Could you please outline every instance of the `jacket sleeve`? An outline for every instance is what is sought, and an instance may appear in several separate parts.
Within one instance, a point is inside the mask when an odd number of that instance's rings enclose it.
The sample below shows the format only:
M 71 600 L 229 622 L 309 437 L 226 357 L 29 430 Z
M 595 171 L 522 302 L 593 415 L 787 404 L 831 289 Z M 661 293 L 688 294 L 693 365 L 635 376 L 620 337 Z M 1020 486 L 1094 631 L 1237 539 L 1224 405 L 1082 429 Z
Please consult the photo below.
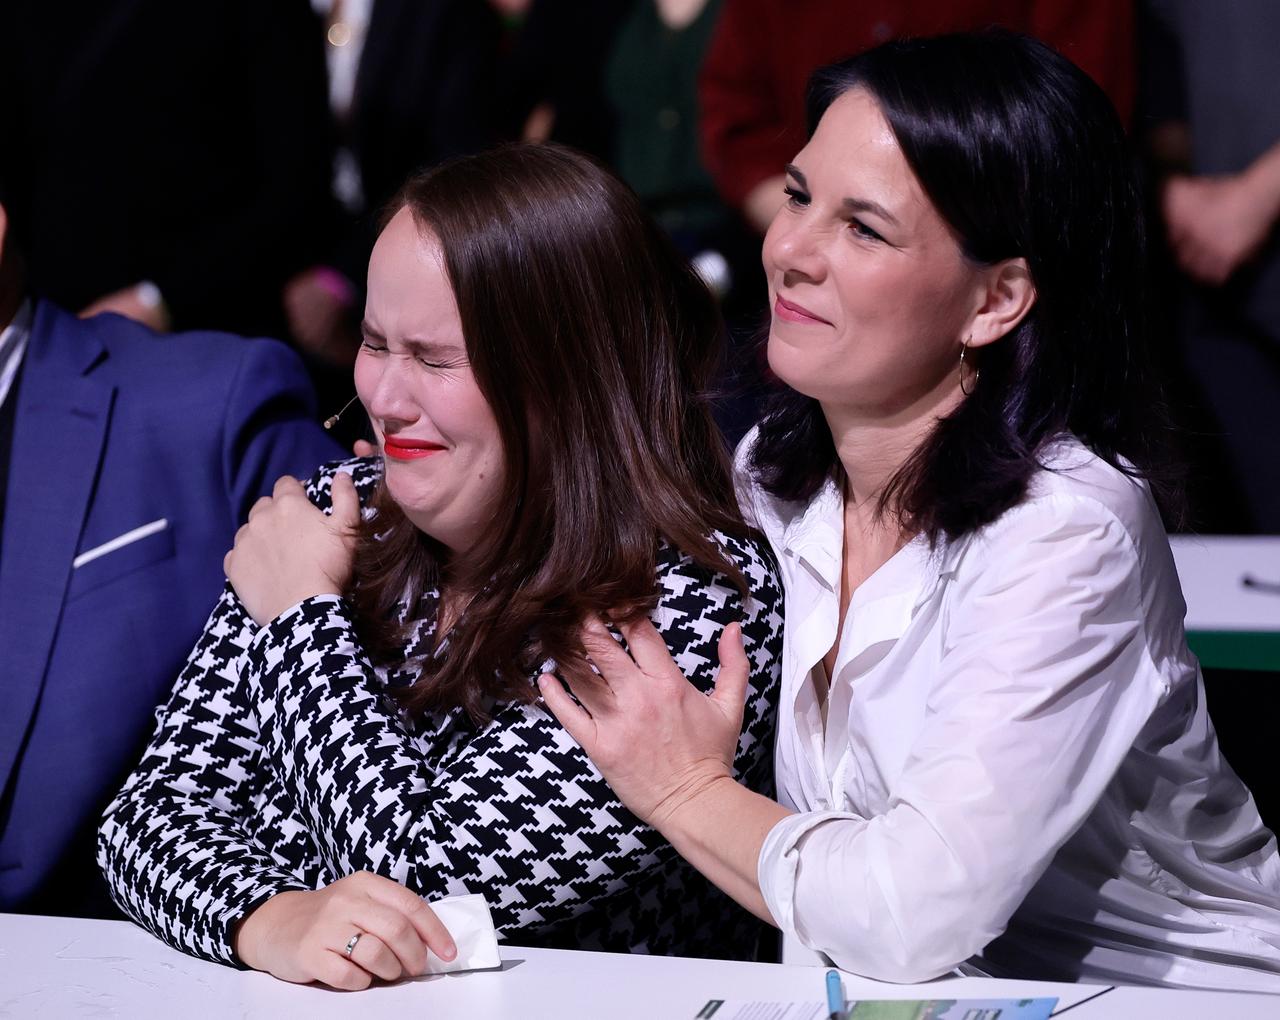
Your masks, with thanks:
M 159 716 L 157 729 L 139 765 L 106 810 L 98 835 L 98 861 L 117 904 L 125 913 L 172 947 L 212 961 L 239 964 L 231 950 L 235 924 L 256 906 L 278 892 L 309 886 L 255 843 L 245 826 L 262 773 L 256 718 L 237 675 L 237 661 L 258 630 L 228 584 Z M 316 859 L 305 832 L 295 832 L 299 859 Z M 270 812 L 282 811 L 281 805 L 267 805 Z
M 287 798 L 263 797 L 265 788 L 278 789 L 263 753 L 257 711 L 245 679 L 244 654 L 260 630 L 228 583 L 213 610 L 164 707 L 157 714 L 157 727 L 143 758 L 105 812 L 98 834 L 98 861 L 116 903 L 130 917 L 175 948 L 206 959 L 239 965 L 232 948 L 236 924 L 259 904 L 283 890 L 316 888 L 326 878 L 310 832 L 298 824 L 296 811 Z M 378 475 L 367 460 L 346 462 L 364 499 L 376 486 Z M 265 341 L 244 344 L 246 348 L 263 348 L 269 359 L 292 354 L 280 345 Z M 271 853 L 254 834 L 266 827 L 274 831 Z M 279 393 L 278 375 L 260 381 L 264 391 Z M 262 367 L 265 361 L 254 353 L 241 368 Z M 317 474 L 327 484 L 338 468 L 332 465 Z M 261 463 L 273 463 L 265 453 Z
M 279 341 L 261 339 L 240 342 L 242 353 L 228 392 L 222 424 L 221 467 L 232 532 L 241 525 L 257 498 L 270 493 L 277 479 L 287 473 L 303 479 L 310 478 L 321 464 L 348 456 L 315 420 L 314 391 L 298 356 Z
M 452 718 L 456 732 L 445 754 L 429 759 L 389 701 L 355 635 L 348 605 L 336 596 L 304 600 L 263 629 L 247 652 L 265 755 L 292 795 L 329 869 L 338 875 L 366 869 L 394 879 L 425 896 L 484 891 L 500 931 L 564 921 L 672 857 L 675 850 L 622 806 L 588 758 L 540 703 L 502 705 L 490 723 L 476 731 Z M 685 674 L 706 690 L 712 686 L 720 628 L 741 618 L 753 675 L 737 763 L 749 785 L 769 790 L 771 737 L 780 653 L 780 601 L 773 565 L 755 551 L 744 568 L 752 578 L 755 597 L 746 603 L 720 577 L 710 582 L 684 558 L 672 558 L 660 575 L 661 596 L 654 618 Z M 449 715 L 423 719 L 424 737 L 450 726 Z

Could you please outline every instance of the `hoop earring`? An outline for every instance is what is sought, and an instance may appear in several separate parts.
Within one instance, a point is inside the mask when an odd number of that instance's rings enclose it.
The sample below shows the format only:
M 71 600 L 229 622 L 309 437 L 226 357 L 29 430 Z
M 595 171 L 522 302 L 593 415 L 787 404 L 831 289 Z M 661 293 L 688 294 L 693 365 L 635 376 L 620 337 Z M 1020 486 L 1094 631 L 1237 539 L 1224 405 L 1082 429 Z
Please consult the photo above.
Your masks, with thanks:
M 959 382 L 961 391 L 964 396 L 970 396 L 976 388 L 980 375 L 980 369 L 975 368 L 973 383 L 969 388 L 965 388 L 965 374 L 964 370 L 965 356 L 967 351 L 970 338 L 967 337 L 962 344 L 961 354 L 959 360 Z

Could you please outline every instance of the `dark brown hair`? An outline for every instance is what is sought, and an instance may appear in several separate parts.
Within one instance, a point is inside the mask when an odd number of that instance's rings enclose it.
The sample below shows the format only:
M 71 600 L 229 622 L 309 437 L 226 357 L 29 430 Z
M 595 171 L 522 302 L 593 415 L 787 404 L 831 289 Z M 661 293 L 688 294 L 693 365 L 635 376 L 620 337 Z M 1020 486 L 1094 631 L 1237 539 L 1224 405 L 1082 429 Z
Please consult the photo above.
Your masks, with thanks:
M 608 172 L 575 151 L 552 145 L 513 145 L 450 161 L 409 180 L 389 211 L 408 207 L 420 229 L 438 239 L 456 299 L 471 370 L 498 423 L 505 459 L 504 489 L 484 546 L 470 556 L 466 577 L 451 569 L 442 549 L 406 519 L 382 485 L 374 499 L 376 514 L 362 526 L 351 594 L 363 643 L 377 662 L 403 662 L 407 627 L 397 623 L 397 603 L 417 606 L 422 594 L 442 581 L 475 593 L 437 656 L 426 661 L 416 684 L 396 693 L 411 714 L 461 705 L 477 723 L 486 719 L 493 700 L 532 699 L 531 670 L 549 656 L 571 675 L 586 669 L 577 630 L 590 613 L 632 618 L 656 603 L 656 549 L 661 538 L 745 590 L 744 579 L 709 536 L 712 530 L 742 534 L 723 442 L 714 426 L 705 393 L 722 344 L 719 315 L 710 294 L 644 212 L 636 196 Z

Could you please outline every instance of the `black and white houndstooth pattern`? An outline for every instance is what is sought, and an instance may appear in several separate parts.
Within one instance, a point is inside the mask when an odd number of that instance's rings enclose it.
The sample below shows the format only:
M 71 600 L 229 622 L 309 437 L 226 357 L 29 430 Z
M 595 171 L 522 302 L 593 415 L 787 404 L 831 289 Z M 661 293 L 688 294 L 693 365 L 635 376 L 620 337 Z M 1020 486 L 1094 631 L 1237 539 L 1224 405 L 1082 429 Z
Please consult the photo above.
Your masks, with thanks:
M 316 888 L 363 869 L 391 878 L 428 897 L 482 891 L 502 936 L 519 944 L 735 958 L 750 956 L 760 926 L 680 859 L 666 842 L 622 807 L 586 756 L 541 704 L 498 704 L 491 722 L 477 729 L 460 708 L 407 722 L 384 692 L 407 675 L 371 667 L 356 639 L 349 607 L 338 597 L 309 598 L 259 630 L 228 585 L 177 682 L 144 758 L 103 817 L 97 856 L 120 907 L 176 949 L 233 964 L 233 926 L 253 907 L 282 890 Z M 722 626 L 740 618 L 753 671 L 736 766 L 751 788 L 771 792 L 772 739 L 781 651 L 781 589 L 775 566 L 763 542 L 715 536 L 747 577 L 753 597 L 744 604 L 734 588 L 666 545 L 660 551 L 655 621 L 682 670 L 703 690 L 711 687 Z M 307 485 L 311 499 L 327 511 L 334 472 L 350 470 L 365 501 L 379 480 L 379 462 L 360 459 L 325 468 Z M 434 593 L 419 606 L 420 621 L 404 656 L 410 662 L 433 647 Z

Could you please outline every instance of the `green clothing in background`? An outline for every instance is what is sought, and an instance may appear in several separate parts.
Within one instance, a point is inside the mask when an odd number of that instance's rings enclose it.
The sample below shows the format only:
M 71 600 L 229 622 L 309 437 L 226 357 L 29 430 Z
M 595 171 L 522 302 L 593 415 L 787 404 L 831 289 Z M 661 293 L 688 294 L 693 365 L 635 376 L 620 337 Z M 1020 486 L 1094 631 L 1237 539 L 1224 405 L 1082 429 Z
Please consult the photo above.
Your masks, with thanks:
M 709 0 L 690 25 L 675 31 L 663 23 L 652 0 L 639 0 L 621 27 L 606 71 L 607 96 L 618 117 L 614 167 L 637 192 L 663 228 L 676 239 L 705 234 L 723 223 L 727 214 L 700 159 L 697 126 L 697 77 L 721 7 L 720 0 Z

